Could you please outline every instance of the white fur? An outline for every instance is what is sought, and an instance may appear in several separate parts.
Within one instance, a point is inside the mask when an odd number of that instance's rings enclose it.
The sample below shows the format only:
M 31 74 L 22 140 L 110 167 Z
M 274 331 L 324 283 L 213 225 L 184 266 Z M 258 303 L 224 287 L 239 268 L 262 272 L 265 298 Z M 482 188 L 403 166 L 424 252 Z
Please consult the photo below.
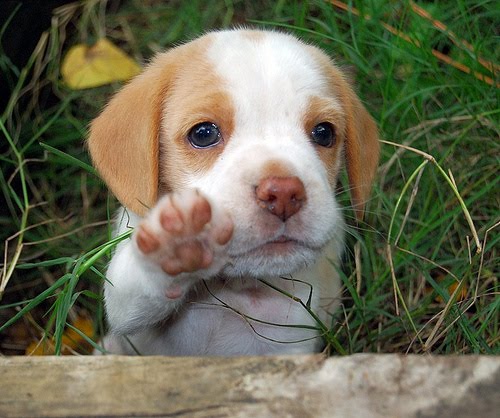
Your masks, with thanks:
M 209 171 L 202 174 L 191 172 L 179 174 L 188 191 L 178 198 L 188 207 L 191 197 L 189 189 L 196 189 L 210 201 L 213 211 L 212 228 L 223 222 L 227 213 L 235 225 L 234 235 L 227 245 L 216 246 L 207 231 L 203 243 L 214 250 L 214 261 L 208 269 L 170 276 L 161 269 L 157 260 L 140 252 L 133 237 L 119 245 L 109 266 L 105 288 L 106 308 L 111 332 L 105 340 L 105 348 L 112 352 L 133 354 L 134 350 L 123 336 L 127 337 L 141 354 L 196 355 L 237 355 L 311 352 L 322 348 L 322 341 L 315 330 L 280 325 L 316 325 L 313 319 L 299 303 L 258 281 L 263 279 L 306 302 L 312 287 L 312 308 L 328 326 L 337 301 L 340 283 L 335 270 L 343 245 L 343 220 L 324 166 L 302 125 L 308 100 L 312 96 L 320 96 L 326 92 L 324 75 L 309 54 L 308 48 L 291 36 L 269 32 L 258 42 L 235 31 L 217 33 L 214 41 L 206 53 L 231 96 L 235 109 L 235 129 L 221 155 Z M 308 199 L 302 209 L 285 223 L 270 214 L 262 214 L 263 210 L 255 202 L 253 192 L 265 163 L 277 160 L 303 182 Z M 161 235 L 158 214 L 165 202 L 163 197 L 143 220 L 126 210 L 120 211 L 118 234 L 143 222 Z M 278 256 L 271 254 L 263 246 L 283 235 L 303 243 Z M 165 295 L 174 286 L 181 286 L 182 296 L 171 300 Z M 325 257 L 330 261 L 329 277 L 324 277 Z M 334 96 L 328 99 L 342 112 L 342 106 Z

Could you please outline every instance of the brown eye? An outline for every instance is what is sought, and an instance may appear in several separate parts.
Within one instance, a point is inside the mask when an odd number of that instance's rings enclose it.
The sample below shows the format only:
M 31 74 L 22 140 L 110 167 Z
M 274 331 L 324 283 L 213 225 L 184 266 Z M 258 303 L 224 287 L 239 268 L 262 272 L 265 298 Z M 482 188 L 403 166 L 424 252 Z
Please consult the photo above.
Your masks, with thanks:
M 335 129 L 333 125 L 327 122 L 323 122 L 315 126 L 311 132 L 310 136 L 314 143 L 323 147 L 330 147 L 334 145 L 336 137 Z
M 218 126 L 213 123 L 209 122 L 203 122 L 196 125 L 189 131 L 188 135 L 188 139 L 192 146 L 196 148 L 207 148 L 215 145 L 220 142 L 221 138 L 221 134 Z

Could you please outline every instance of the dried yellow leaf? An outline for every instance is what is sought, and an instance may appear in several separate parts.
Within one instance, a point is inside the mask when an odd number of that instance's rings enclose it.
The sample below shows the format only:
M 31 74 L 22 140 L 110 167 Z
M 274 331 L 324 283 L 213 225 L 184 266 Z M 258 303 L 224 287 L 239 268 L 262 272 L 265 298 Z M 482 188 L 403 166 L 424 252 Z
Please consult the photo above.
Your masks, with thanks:
M 90 47 L 83 44 L 79 44 L 70 48 L 62 63 L 61 70 L 63 80 L 68 87 L 75 89 L 83 89 L 105 85 L 114 82 L 127 80 L 138 74 L 141 69 L 137 63 L 107 39 L 103 38 Z
M 67 355 L 75 352 L 76 351 L 89 352 L 92 348 L 81 334 L 70 328 L 66 328 L 62 337 L 62 354 Z M 41 340 L 32 342 L 26 349 L 26 355 L 39 356 L 55 354 L 55 345 L 53 340 L 42 337 Z M 84 335 L 92 339 L 94 332 L 93 322 L 90 319 L 83 317 L 78 317 L 72 325 Z

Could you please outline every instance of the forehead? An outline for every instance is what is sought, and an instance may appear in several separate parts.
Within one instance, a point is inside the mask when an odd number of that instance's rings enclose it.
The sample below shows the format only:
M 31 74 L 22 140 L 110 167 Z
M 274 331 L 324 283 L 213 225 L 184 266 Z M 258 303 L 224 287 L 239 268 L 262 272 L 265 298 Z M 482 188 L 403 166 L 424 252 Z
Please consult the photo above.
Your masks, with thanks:
M 226 31 L 217 33 L 206 52 L 207 59 L 211 61 L 215 72 L 223 81 L 233 98 L 237 109 L 236 116 L 242 122 L 257 118 L 261 122 L 267 119 L 286 115 L 292 118 L 304 112 L 310 98 L 328 96 L 335 104 L 339 105 L 329 88 L 328 76 L 325 72 L 325 62 L 317 59 L 322 53 L 315 48 L 305 44 L 290 35 L 274 32 L 242 31 Z

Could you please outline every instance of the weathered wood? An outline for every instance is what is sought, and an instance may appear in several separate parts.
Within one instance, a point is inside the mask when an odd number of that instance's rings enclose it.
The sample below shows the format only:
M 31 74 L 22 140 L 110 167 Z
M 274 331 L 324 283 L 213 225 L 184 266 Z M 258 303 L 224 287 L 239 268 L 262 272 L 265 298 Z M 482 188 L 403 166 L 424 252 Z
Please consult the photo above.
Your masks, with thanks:
M 468 356 L 440 357 L 360 354 L 347 357 L 325 358 L 321 356 L 222 358 L 119 357 L 113 356 L 79 357 L 36 357 L 0 358 L 0 417 L 51 416 L 165 416 L 188 417 L 362 417 L 497 417 L 500 410 L 500 357 Z

